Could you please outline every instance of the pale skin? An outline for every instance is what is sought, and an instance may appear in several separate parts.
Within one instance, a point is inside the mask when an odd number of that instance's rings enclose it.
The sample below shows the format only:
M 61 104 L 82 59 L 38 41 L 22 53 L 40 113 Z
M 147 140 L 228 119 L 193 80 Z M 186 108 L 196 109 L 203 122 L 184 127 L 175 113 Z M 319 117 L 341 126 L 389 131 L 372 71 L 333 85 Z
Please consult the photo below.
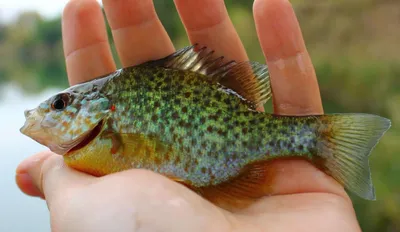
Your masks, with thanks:
M 264 197 L 246 209 L 235 212 L 228 212 L 206 201 L 185 187 L 162 176 L 146 170 L 130 170 L 102 177 L 94 177 L 71 169 L 64 164 L 62 157 L 46 151 L 35 155 L 23 161 L 17 168 L 16 181 L 21 190 L 28 195 L 45 199 L 50 212 L 52 231 L 133 231 L 137 232 L 152 231 L 216 231 L 220 232 L 237 231 L 325 231 L 360 231 L 351 200 L 340 184 L 304 160 L 282 160 L 271 162 L 270 167 L 277 171 L 273 179 L 264 184 L 272 186 L 272 196 Z M 323 110 L 317 81 L 311 60 L 304 44 L 300 28 L 292 7 L 287 0 L 256 0 L 253 9 L 259 41 L 270 69 L 275 113 L 289 115 L 322 114 Z M 71 0 L 66 6 L 63 14 L 62 25 L 65 56 L 70 85 L 115 71 L 116 67 L 111 54 L 100 6 L 95 0 Z M 148 60 L 161 58 L 176 50 L 157 16 L 151 0 L 102 0 L 112 30 L 118 54 L 123 66 L 131 66 Z M 191 42 L 209 46 L 228 58 L 240 61 L 249 59 L 230 20 L 222 0 L 174 0 Z

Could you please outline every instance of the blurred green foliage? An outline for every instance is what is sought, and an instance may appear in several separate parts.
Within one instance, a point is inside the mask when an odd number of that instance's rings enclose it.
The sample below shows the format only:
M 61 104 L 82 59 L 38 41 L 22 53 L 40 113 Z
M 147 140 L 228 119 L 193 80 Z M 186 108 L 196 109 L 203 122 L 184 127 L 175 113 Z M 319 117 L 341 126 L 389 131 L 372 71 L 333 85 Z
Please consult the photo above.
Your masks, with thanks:
M 378 114 L 392 119 L 393 126 L 376 148 L 371 158 L 372 173 L 378 200 L 374 202 L 365 201 L 355 197 L 353 199 L 358 218 L 364 232 L 383 232 L 400 231 L 400 126 L 400 84 L 400 1 L 392 0 L 361 0 L 347 1 L 343 0 L 309 1 L 293 0 L 292 2 L 302 28 L 307 47 L 312 57 L 320 85 L 325 111 L 329 113 L 338 112 L 361 112 Z M 5 25 L 0 25 L 0 84 L 11 82 L 18 84 L 27 92 L 33 93 L 52 86 L 63 87 L 68 86 L 63 56 L 60 18 L 46 19 L 34 12 L 28 12 L 20 15 L 16 21 Z M 252 13 L 252 1 L 241 1 L 225 0 L 228 10 L 247 50 L 251 60 L 265 62 L 258 43 Z M 160 18 L 178 49 L 189 44 L 186 34 L 172 1 L 154 1 Z M 109 37 L 112 44 L 112 37 L 109 31 Z

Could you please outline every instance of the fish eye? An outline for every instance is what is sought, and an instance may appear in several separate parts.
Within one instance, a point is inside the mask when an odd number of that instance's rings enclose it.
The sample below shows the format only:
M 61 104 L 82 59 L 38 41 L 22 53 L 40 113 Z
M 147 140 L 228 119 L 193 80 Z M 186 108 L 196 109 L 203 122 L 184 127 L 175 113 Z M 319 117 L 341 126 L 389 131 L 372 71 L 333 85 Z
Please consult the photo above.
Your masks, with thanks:
M 51 105 L 51 108 L 55 110 L 62 110 L 66 108 L 69 102 L 69 94 L 63 93 L 64 94 L 60 94 L 55 97 Z

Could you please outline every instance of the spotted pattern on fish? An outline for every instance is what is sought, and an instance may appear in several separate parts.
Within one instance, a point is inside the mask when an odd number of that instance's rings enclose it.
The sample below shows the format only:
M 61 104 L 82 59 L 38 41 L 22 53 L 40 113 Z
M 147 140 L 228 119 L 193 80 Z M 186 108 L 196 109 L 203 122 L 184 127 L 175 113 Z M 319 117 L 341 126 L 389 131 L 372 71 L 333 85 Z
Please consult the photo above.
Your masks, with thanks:
M 315 146 L 316 140 L 315 131 L 318 125 L 314 117 L 306 117 L 302 120 L 284 117 L 280 118 L 250 110 L 247 105 L 234 95 L 226 92 L 217 84 L 207 84 L 205 79 L 194 74 L 184 75 L 178 70 L 149 69 L 141 67 L 122 72 L 118 79 L 108 81 L 100 92 L 106 96 L 115 108 L 110 119 L 112 130 L 124 134 L 140 134 L 147 138 L 158 140 L 172 149 L 156 153 L 148 152 L 130 161 L 131 167 L 150 168 L 163 174 L 172 173 L 175 177 L 190 181 L 194 186 L 205 186 L 211 184 L 219 184 L 238 174 L 243 167 L 258 160 L 293 154 L 309 154 Z M 118 93 L 118 98 L 112 95 Z M 170 91 L 165 91 L 166 86 Z M 254 136 L 256 134 L 265 136 Z
M 212 53 L 203 48 L 188 47 L 162 59 L 119 70 L 113 73 L 69 88 L 41 103 L 38 108 L 26 112 L 26 122 L 21 131 L 65 158 L 65 162 L 71 167 L 93 175 L 100 176 L 133 168 L 142 168 L 152 170 L 184 184 L 215 203 L 221 204 L 221 196 L 232 200 L 229 204 L 235 204 L 244 199 L 253 200 L 269 193 L 264 187 L 269 171 L 266 161 L 283 157 L 301 157 L 310 161 L 353 192 L 366 199 L 374 199 L 375 195 L 368 164 L 368 155 L 390 125 L 390 121 L 379 116 L 364 114 L 344 114 L 297 116 L 280 116 L 255 111 L 258 107 L 264 104 L 272 95 L 267 66 L 254 62 L 221 62 L 222 58 L 213 59 Z M 56 102 L 61 96 L 62 102 Z

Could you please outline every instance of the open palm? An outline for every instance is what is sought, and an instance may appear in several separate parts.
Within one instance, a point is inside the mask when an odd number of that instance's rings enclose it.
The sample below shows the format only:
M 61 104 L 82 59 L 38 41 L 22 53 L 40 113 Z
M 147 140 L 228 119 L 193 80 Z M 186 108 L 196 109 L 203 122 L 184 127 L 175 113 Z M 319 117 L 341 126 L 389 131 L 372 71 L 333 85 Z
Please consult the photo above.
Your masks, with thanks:
M 17 170 L 17 182 L 22 191 L 29 195 L 45 198 L 50 211 L 52 231 L 219 231 L 356 231 L 360 231 L 350 199 L 342 187 L 334 180 L 304 160 L 275 160 L 268 165 L 272 175 L 267 184 L 272 186 L 271 195 L 259 200 L 248 208 L 239 211 L 229 212 L 213 205 L 185 187 L 162 176 L 146 170 L 130 170 L 101 177 L 94 177 L 72 170 L 64 164 L 62 157 L 47 151 L 33 156 L 21 163 Z M 294 11 L 287 0 L 256 0 L 254 4 L 254 17 L 260 43 L 270 69 L 275 113 L 288 115 L 315 114 L 323 113 L 318 85 L 313 67 L 305 46 Z M 74 84 L 113 72 L 117 69 L 111 53 L 101 8 L 95 0 L 73 0 L 68 3 L 63 13 L 63 39 L 69 82 Z M 121 61 L 124 67 L 164 57 L 176 51 L 172 43 L 157 16 L 151 0 L 103 0 L 108 22 L 111 26 L 116 47 Z M 223 0 L 174 0 L 191 42 L 207 46 L 215 50 L 217 54 L 239 61 L 248 60 L 245 50 L 228 16 Z

